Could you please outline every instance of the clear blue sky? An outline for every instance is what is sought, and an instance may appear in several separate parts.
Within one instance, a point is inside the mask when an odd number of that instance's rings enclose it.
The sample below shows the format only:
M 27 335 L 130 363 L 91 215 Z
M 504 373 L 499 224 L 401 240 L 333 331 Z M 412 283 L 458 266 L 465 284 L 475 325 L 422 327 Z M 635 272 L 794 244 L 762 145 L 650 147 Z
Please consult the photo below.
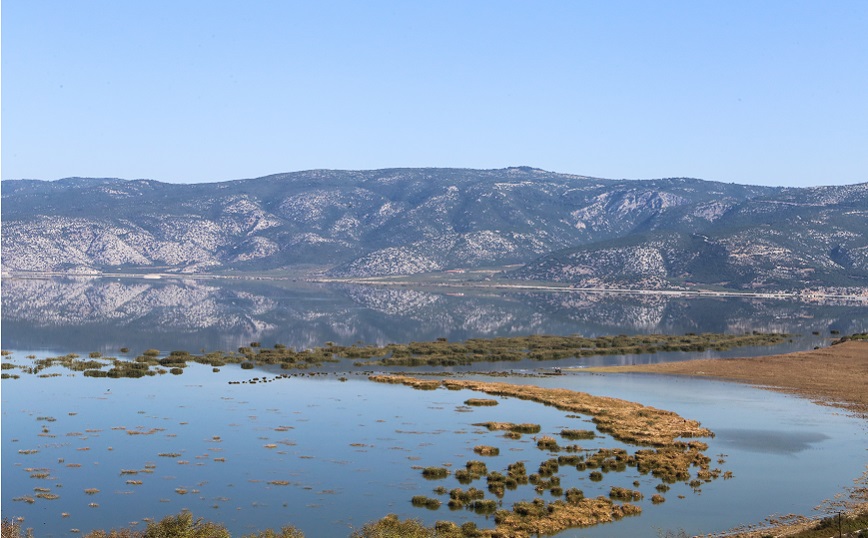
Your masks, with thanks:
M 490 168 L 525 165 L 556 171 L 610 178 L 648 178 L 686 176 L 736 183 L 800 186 L 868 182 L 868 1 L 507 1 L 232 1 L 2 0 L 2 178 L 55 179 L 70 176 L 145 178 L 174 182 L 218 181 L 315 168 L 461 167 Z

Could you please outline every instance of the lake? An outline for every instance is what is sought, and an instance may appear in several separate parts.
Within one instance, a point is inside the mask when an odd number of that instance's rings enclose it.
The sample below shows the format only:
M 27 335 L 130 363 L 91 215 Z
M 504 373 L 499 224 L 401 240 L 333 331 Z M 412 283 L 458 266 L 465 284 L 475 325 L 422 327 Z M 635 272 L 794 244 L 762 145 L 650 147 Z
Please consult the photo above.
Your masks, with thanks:
M 432 492 L 438 486 L 468 488 L 453 477 L 432 481 L 422 478 L 422 466 L 462 467 L 466 461 L 483 459 L 490 470 L 504 470 L 508 464 L 522 460 L 530 470 L 549 457 L 526 435 L 514 440 L 472 424 L 489 421 L 535 422 L 551 435 L 565 428 L 593 428 L 586 419 L 522 399 L 500 398 L 493 408 L 468 407 L 463 401 L 481 394 L 467 391 L 425 391 L 373 383 L 346 361 L 328 365 L 320 375 L 260 368 L 189 366 L 183 374 L 134 379 L 87 378 L 57 367 L 42 372 L 56 377 L 23 376 L 2 381 L 2 510 L 4 517 L 19 516 L 41 536 L 70 536 L 96 528 L 119 527 L 187 509 L 240 533 L 292 523 L 311 537 L 347 536 L 353 529 L 390 512 L 431 523 L 440 519 L 494 526 L 485 515 L 445 507 L 449 496 Z M 151 281 L 136 279 L 2 280 L 2 348 L 13 353 L 3 361 L 23 365 L 35 357 L 97 351 L 114 357 L 124 345 L 135 355 L 149 348 L 190 351 L 232 349 L 254 341 L 302 348 L 324 344 L 384 343 L 548 333 L 588 335 L 654 333 L 779 331 L 799 334 L 776 347 L 711 352 L 622 356 L 561 361 L 556 365 L 668 360 L 778 352 L 827 345 L 831 332 L 864 332 L 868 316 L 864 306 L 734 298 L 696 299 L 658 296 L 437 290 L 275 282 Z M 797 398 L 729 383 L 642 375 L 570 375 L 509 378 L 509 382 L 561 387 L 640 402 L 699 420 L 716 433 L 706 452 L 735 477 L 704 483 L 697 491 L 683 483 L 673 484 L 663 504 L 650 503 L 658 480 L 629 468 L 594 483 L 586 473 L 562 466 L 559 472 L 564 488 L 579 487 L 587 496 L 606 495 L 613 484 L 642 491 L 642 515 L 587 529 L 565 531 L 558 536 L 656 536 L 658 529 L 684 529 L 691 533 L 717 532 L 775 514 L 813 514 L 814 507 L 848 487 L 865 469 L 865 422 Z M 489 363 L 472 369 L 550 369 L 554 363 Z M 627 446 L 602 435 L 580 443 L 586 450 Z M 503 506 L 536 496 L 531 486 L 522 486 L 501 498 Z M 421 494 L 444 501 L 437 511 L 412 506 L 410 498 Z M 499 456 L 482 458 L 472 451 L 479 443 L 500 447 Z M 257 384 L 228 384 L 259 377 Z

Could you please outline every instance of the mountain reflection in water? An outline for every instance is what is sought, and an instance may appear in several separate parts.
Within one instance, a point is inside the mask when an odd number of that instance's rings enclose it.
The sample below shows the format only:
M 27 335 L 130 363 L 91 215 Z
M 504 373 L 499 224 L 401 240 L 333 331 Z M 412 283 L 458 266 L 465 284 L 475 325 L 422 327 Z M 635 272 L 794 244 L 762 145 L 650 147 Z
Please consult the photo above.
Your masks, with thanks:
M 800 334 L 803 338 L 791 348 L 798 349 L 826 344 L 831 329 L 844 334 L 866 330 L 868 318 L 864 305 L 832 304 L 821 305 L 791 300 L 762 300 L 754 298 L 695 298 L 654 295 L 466 289 L 459 295 L 452 289 L 419 289 L 338 284 L 318 284 L 284 281 L 243 281 L 178 279 L 59 278 L 51 279 L 4 279 L 2 287 L 3 347 L 61 352 L 94 350 L 114 354 L 119 347 L 198 350 L 233 349 L 257 340 L 267 347 L 279 342 L 294 348 L 311 348 L 330 341 L 347 346 L 358 342 L 382 345 L 394 342 L 429 341 L 442 337 L 452 340 L 534 334 L 578 334 L 593 336 L 614 334 L 710 332 L 741 333 L 754 330 Z M 790 350 L 779 346 L 775 352 Z

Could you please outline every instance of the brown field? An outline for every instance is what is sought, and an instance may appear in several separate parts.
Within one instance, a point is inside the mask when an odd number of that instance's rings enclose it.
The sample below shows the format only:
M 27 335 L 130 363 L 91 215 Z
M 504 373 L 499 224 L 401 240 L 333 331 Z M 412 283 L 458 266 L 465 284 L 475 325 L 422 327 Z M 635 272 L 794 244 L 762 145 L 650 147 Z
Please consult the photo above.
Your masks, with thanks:
M 868 341 L 857 341 L 853 340 L 821 349 L 787 354 L 748 358 L 699 360 L 645 365 L 585 368 L 580 371 L 593 372 L 643 372 L 716 378 L 758 385 L 773 390 L 795 394 L 808 398 L 818 403 L 842 408 L 860 416 L 868 418 L 868 393 L 865 389 L 868 384 Z

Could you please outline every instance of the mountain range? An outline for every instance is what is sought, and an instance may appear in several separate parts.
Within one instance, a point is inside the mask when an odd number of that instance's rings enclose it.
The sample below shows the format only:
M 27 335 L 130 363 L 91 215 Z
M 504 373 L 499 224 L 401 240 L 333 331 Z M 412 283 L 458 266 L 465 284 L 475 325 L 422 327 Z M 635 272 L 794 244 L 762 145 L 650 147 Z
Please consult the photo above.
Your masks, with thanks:
M 643 180 L 611 180 L 516 167 L 496 170 L 448 169 L 395 169 L 364 171 L 314 170 L 217 183 L 172 184 L 149 180 L 70 178 L 55 181 L 9 180 L 2 181 L 2 266 L 5 274 L 21 272 L 133 272 L 250 274 L 313 273 L 336 278 L 379 277 L 486 268 L 500 269 L 499 279 L 561 282 L 579 287 L 680 288 L 695 286 L 744 290 L 786 290 L 812 288 L 868 287 L 868 183 L 814 188 L 759 187 L 682 178 Z

